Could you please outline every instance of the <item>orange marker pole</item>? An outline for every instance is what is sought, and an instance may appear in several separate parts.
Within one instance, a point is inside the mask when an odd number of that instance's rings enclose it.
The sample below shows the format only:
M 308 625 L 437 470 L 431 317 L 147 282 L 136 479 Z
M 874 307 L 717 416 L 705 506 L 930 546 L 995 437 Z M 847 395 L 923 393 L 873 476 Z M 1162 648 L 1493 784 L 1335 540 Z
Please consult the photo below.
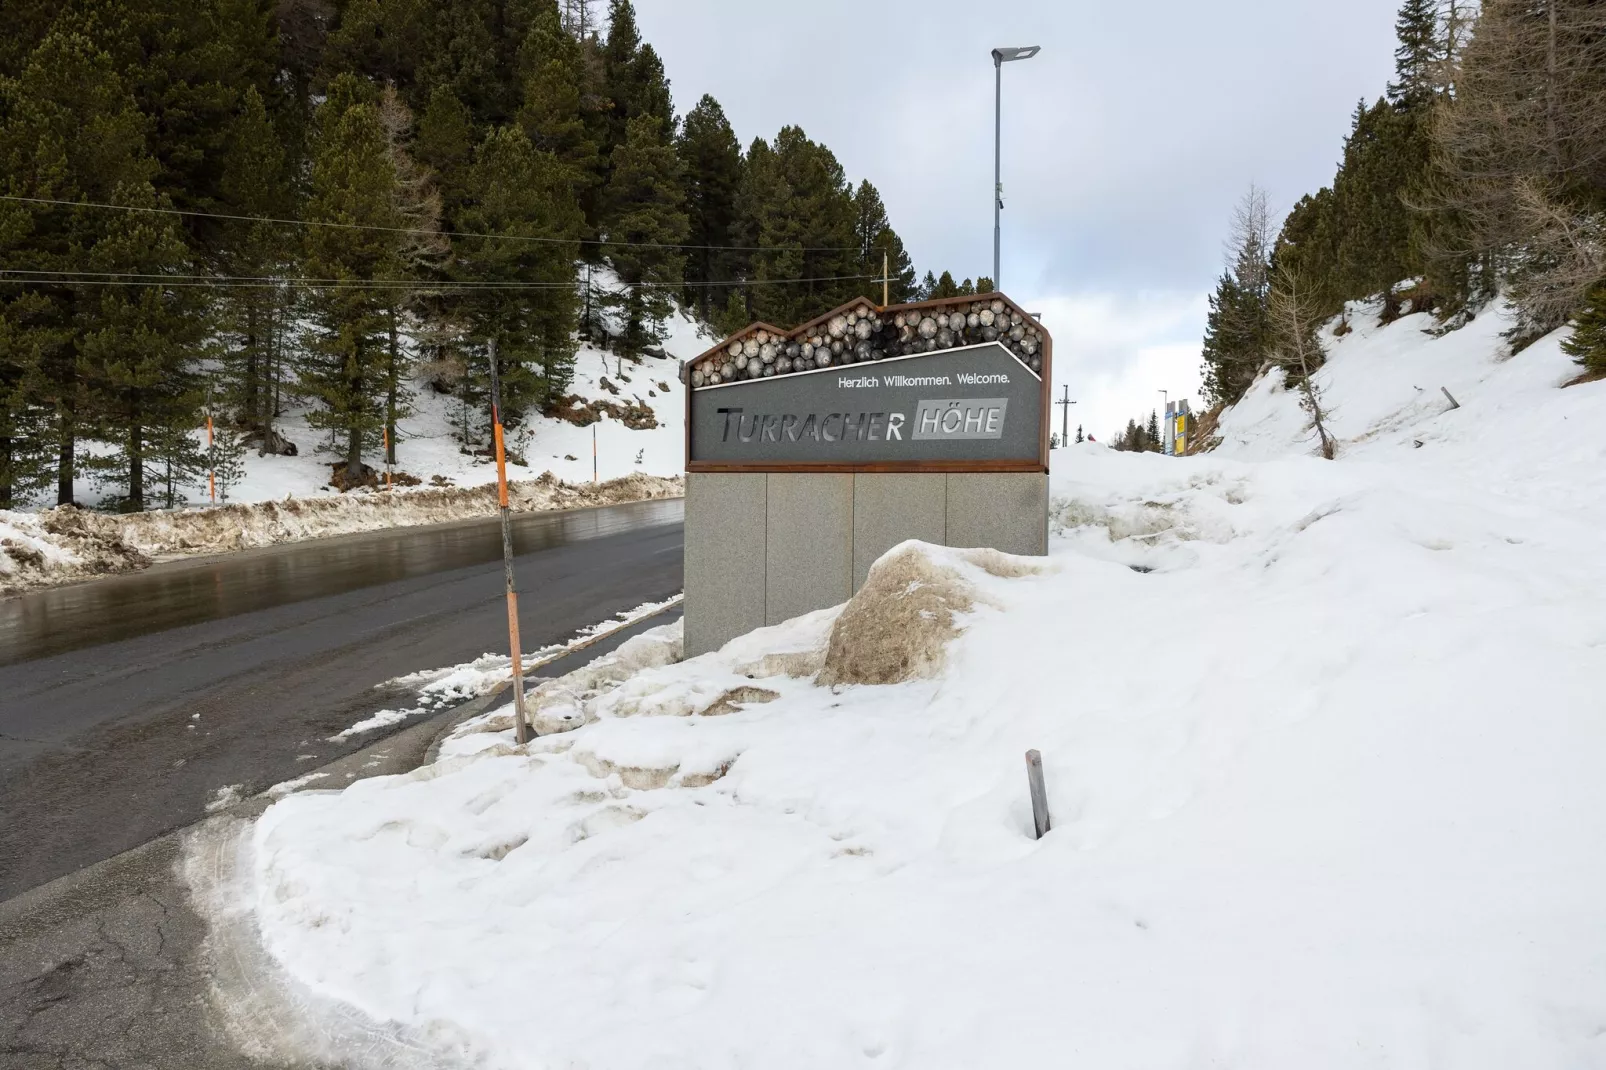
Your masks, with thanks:
M 388 423 L 382 430 L 386 463 L 386 484 L 387 490 L 392 489 L 392 477 L 391 450 Z
M 515 713 L 515 737 L 518 744 L 525 744 L 530 738 L 523 685 L 516 589 L 514 577 L 509 495 L 506 474 L 504 434 L 500 413 L 499 373 L 496 343 L 493 338 L 489 343 L 491 374 L 492 427 L 498 479 L 498 497 L 501 527 Z
M 209 412 L 206 419 L 209 474 L 209 496 L 212 503 L 216 503 L 215 469 L 213 443 L 213 421 Z

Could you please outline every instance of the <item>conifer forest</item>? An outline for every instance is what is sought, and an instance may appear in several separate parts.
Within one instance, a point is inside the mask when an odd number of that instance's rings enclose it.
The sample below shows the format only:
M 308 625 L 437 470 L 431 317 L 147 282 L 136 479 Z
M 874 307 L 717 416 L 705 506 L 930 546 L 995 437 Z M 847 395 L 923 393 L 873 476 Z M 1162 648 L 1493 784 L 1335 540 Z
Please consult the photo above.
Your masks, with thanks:
M 1357 102 L 1332 183 L 1298 200 L 1275 230 L 1264 190 L 1250 188 L 1232 215 L 1225 268 L 1214 288 L 1203 346 L 1203 388 L 1207 403 L 1231 405 L 1267 366 L 1295 367 L 1291 352 L 1309 349 L 1301 337 L 1344 310 L 1345 302 L 1383 294 L 1385 322 L 1407 311 L 1433 310 L 1447 329 L 1466 322 L 1501 292 L 1510 297 L 1520 318 L 1507 336 L 1515 349 L 1571 321 L 1578 327 L 1566 345 L 1587 375 L 1606 374 L 1606 5 L 1588 0 L 1404 0 L 1396 20 L 1395 76 L 1379 98 Z
M 512 424 L 564 395 L 580 337 L 598 337 L 627 360 L 655 344 L 662 321 L 677 304 L 722 329 L 760 319 L 790 325 L 862 293 L 881 299 L 884 262 L 892 301 L 989 290 L 988 281 L 916 274 L 873 183 L 851 181 L 831 151 L 794 125 L 741 145 L 718 101 L 707 95 L 679 111 L 661 58 L 642 36 L 628 0 L 19 0 L 10 0 L 0 63 L 0 507 L 72 502 L 74 479 L 88 475 L 127 511 L 174 505 L 203 462 L 197 431 L 209 417 L 232 452 L 292 450 L 274 425 L 289 404 L 310 404 L 323 449 L 358 483 L 388 446 L 418 384 L 457 395 L 482 418 L 464 436 L 486 435 L 490 354 L 498 361 L 504 410 Z

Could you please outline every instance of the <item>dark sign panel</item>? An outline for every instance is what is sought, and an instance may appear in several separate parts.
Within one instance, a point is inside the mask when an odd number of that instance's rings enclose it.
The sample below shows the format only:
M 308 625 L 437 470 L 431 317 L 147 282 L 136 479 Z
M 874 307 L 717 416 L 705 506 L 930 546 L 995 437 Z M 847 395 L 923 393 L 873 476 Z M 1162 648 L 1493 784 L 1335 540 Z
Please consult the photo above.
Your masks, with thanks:
M 996 342 L 699 388 L 690 391 L 689 462 L 695 466 L 890 465 L 929 463 L 1002 463 L 1012 468 L 1041 462 L 1043 386 L 1038 375 Z

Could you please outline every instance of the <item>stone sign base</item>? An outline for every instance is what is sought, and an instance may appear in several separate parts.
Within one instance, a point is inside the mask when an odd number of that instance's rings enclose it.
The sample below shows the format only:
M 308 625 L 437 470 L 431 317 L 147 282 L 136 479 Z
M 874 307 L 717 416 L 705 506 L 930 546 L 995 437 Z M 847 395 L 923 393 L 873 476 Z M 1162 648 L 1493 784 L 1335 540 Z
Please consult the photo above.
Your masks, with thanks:
M 685 510 L 685 650 L 688 657 L 707 652 L 748 631 L 847 601 L 864 582 L 871 564 L 891 547 L 910 538 L 953 547 L 988 547 L 1023 556 L 1047 554 L 1048 475 L 1039 473 L 916 474 L 688 473 Z

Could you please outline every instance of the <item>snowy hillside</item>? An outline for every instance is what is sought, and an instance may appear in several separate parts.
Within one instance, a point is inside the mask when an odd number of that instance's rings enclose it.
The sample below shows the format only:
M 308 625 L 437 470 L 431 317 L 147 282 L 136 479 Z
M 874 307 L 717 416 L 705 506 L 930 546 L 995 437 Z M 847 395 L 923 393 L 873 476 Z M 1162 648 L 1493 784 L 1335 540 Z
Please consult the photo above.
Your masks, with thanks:
M 1606 723 L 1600 716 L 1606 668 L 1606 441 L 1593 431 L 1606 405 L 1606 382 L 1558 389 L 1573 371 L 1552 337 L 1501 361 L 1493 315 L 1439 340 L 1412 318 L 1338 339 L 1322 378 L 1343 443 L 1338 462 L 1314 458 L 1294 396 L 1264 381 L 1224 419 L 1217 453 L 1181 459 L 1079 446 L 1056 455 L 1053 550 L 1047 561 L 907 544 L 884 557 L 855 601 L 678 662 L 673 628 L 642 638 L 579 677 L 542 685 L 532 702 L 544 729 L 571 728 L 513 747 L 506 710 L 469 725 L 435 766 L 334 792 L 294 794 L 270 808 L 246 839 L 219 918 L 260 934 L 272 967 L 232 994 L 251 1015 L 296 1023 L 279 1042 L 360 1065 L 900 1067 L 1569 1068 L 1606 1065 Z M 1041 749 L 1055 828 L 1034 842 L 1022 754 Z M 923 670 L 901 683 L 855 683 L 878 650 Z
M 638 402 L 654 411 L 659 426 L 650 430 L 633 430 L 608 417 L 596 424 L 597 470 L 602 481 L 638 473 L 661 476 L 678 476 L 684 469 L 684 389 L 678 379 L 678 362 L 697 356 L 714 343 L 691 318 L 677 311 L 667 323 L 662 358 L 646 357 L 641 365 L 626 364 L 621 378 L 617 357 L 586 344 L 577 353 L 575 379 L 568 391 L 587 401 Z M 437 475 L 459 487 L 495 482 L 495 468 L 488 458 L 466 455 L 452 433 L 459 403 L 420 382 L 413 384 L 415 412 L 399 422 L 397 467 L 429 485 Z M 317 448 L 328 435 L 307 427 L 305 406 L 276 422 L 275 428 L 298 446 L 297 456 L 258 456 L 253 448 L 245 453 L 246 478 L 228 492 L 229 501 L 245 503 L 338 494 L 329 484 L 330 464 L 340 456 Z M 593 477 L 593 429 L 534 414 L 509 436 L 509 449 L 526 463 L 509 467 L 510 479 L 530 479 L 548 471 L 567 483 L 589 482 Z M 105 493 L 87 478 L 80 478 L 75 491 L 80 502 L 98 503 Z M 189 490 L 190 505 L 207 505 L 205 485 Z M 614 395 L 601 384 L 605 377 L 620 391 Z

